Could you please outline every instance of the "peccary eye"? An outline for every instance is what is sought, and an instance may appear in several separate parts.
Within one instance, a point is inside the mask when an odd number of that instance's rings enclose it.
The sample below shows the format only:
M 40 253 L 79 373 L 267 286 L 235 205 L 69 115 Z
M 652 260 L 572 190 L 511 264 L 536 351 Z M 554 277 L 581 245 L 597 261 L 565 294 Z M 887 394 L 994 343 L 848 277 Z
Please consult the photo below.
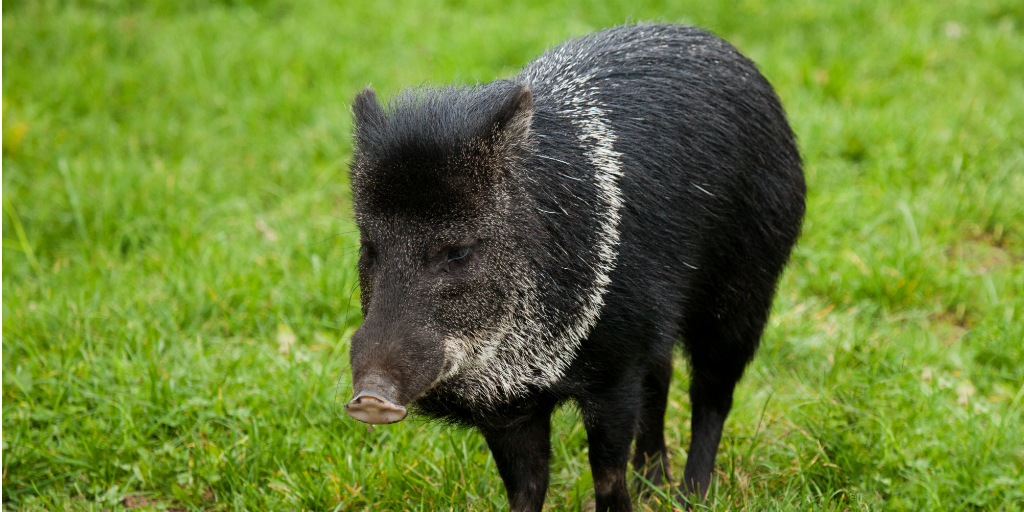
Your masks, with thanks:
M 447 261 L 450 262 L 460 260 L 468 256 L 471 251 L 470 247 L 465 247 L 461 248 L 456 248 L 449 251 L 447 257 Z
M 471 247 L 461 247 L 448 250 L 443 269 L 446 272 L 450 272 L 453 266 L 459 267 L 458 266 L 468 260 L 466 258 L 471 254 Z

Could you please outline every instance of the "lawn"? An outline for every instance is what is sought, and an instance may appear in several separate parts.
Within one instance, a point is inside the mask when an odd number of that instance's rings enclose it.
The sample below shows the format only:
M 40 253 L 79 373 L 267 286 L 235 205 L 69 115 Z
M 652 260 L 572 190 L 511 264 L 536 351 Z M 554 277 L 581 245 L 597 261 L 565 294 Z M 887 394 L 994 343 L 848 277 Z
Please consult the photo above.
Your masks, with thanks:
M 347 185 L 351 121 L 348 101 L 368 83 L 386 95 L 411 84 L 485 81 L 509 75 L 544 49 L 570 36 L 638 19 L 683 22 L 711 29 L 757 61 L 784 101 L 805 158 L 809 192 L 805 230 L 782 282 L 762 347 L 741 383 L 719 453 L 712 504 L 716 510 L 1024 510 L 1024 4 L 1018 0 L 688 1 L 587 3 L 378 0 L 370 2 L 238 1 L 22 0 L 3 5 L 3 507 L 20 510 L 450 510 L 507 508 L 503 486 L 481 436 L 415 420 L 369 430 L 341 411 L 350 394 L 347 342 L 360 321 L 355 271 L 357 241 Z M 574 409 L 556 413 L 550 509 L 584 509 L 593 499 L 584 430 Z M 685 361 L 679 356 L 667 422 L 675 474 L 681 474 L 690 432 Z M 657 496 L 637 508 L 670 510 Z

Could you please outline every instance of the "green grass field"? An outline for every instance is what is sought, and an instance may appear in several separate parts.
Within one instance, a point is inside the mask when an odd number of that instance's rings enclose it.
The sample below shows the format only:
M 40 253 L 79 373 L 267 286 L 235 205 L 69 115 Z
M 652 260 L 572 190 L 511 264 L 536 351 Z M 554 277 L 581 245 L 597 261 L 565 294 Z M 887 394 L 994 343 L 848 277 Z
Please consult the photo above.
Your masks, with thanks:
M 3 5 L 3 507 L 20 510 L 121 510 L 127 508 L 210 510 L 500 510 L 507 507 L 501 480 L 480 435 L 414 420 L 369 431 L 342 413 L 350 392 L 346 343 L 359 322 L 354 233 L 347 184 L 351 121 L 348 103 L 359 88 L 371 83 L 385 95 L 410 84 L 485 81 L 508 75 L 561 39 L 632 20 L 684 22 L 710 28 L 758 62 L 787 107 L 805 158 L 810 197 L 803 236 L 784 277 L 761 349 L 741 384 L 720 450 L 712 506 L 718 510 L 1024 510 L 1024 4 L 1018 0 L 719 1 L 570 3 L 384 0 L 356 2 L 156 0 L 22 1 Z M 550 510 L 579 510 L 593 501 L 585 434 L 574 409 L 556 413 Z M 685 361 L 680 357 L 670 403 L 668 434 L 676 476 L 685 461 L 690 426 Z M 658 498 L 636 503 L 641 509 L 670 510 Z

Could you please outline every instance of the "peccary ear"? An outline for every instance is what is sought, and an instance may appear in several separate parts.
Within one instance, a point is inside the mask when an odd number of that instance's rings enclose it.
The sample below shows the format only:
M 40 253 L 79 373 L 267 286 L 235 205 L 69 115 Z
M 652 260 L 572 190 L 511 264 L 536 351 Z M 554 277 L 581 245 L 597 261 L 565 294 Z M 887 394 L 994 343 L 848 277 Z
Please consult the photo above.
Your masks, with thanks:
M 501 146 L 497 149 L 513 149 L 519 147 L 527 141 L 532 121 L 533 107 L 532 91 L 525 85 L 518 85 L 512 93 L 505 98 L 491 116 L 490 129 L 490 138 L 493 145 Z
M 368 86 L 357 94 L 352 105 L 352 109 L 356 119 L 357 126 L 367 127 L 368 126 L 380 126 L 384 124 L 385 118 L 384 111 L 378 100 L 376 92 L 373 88 Z

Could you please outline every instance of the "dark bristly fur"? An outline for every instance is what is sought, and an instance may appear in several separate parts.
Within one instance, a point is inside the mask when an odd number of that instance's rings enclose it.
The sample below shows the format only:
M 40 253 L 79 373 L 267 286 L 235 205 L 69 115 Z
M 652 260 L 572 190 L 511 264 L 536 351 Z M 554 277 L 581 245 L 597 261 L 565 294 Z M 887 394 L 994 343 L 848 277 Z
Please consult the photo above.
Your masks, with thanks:
M 685 500 L 706 496 L 723 425 L 732 404 L 733 389 L 760 342 L 778 279 L 798 235 L 804 210 L 805 188 L 797 146 L 777 96 L 752 63 L 724 41 L 689 26 L 639 24 L 610 29 L 564 43 L 541 56 L 515 77 L 473 87 L 408 89 L 382 107 L 372 89 L 361 92 L 354 101 L 356 150 L 351 180 L 363 249 L 359 265 L 365 323 L 351 341 L 354 388 L 396 411 L 408 403 L 421 414 L 480 428 L 493 452 L 513 510 L 541 510 L 547 486 L 551 411 L 568 400 L 580 406 L 588 435 L 598 510 L 630 510 L 626 471 L 635 439 L 634 465 L 656 484 L 669 480 L 663 428 L 674 345 L 680 341 L 691 363 L 692 440 L 680 488 Z

